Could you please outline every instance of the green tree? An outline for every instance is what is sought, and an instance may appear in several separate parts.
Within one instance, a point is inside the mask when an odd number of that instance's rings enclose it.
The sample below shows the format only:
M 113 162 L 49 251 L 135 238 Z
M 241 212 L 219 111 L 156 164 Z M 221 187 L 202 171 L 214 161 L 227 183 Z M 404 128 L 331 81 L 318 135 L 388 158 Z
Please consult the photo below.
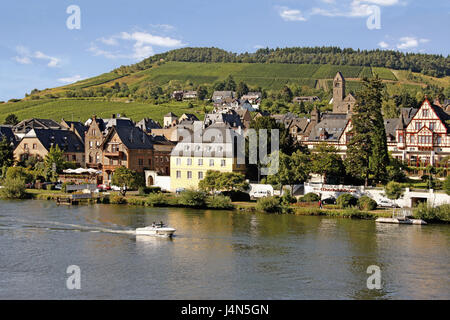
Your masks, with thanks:
M 248 88 L 247 84 L 241 81 L 238 85 L 237 88 L 236 92 L 238 97 L 240 98 L 244 95 L 245 95 L 249 92 L 249 88 Z
M 325 143 L 321 143 L 316 146 L 312 152 L 311 159 L 312 160 L 311 167 L 311 171 L 322 176 L 324 184 L 326 183 L 328 176 L 338 176 L 342 173 L 343 169 L 343 163 L 341 158 L 338 154 L 336 148 Z
M 302 150 L 298 150 L 290 156 L 287 155 L 282 152 L 279 153 L 279 166 L 277 174 L 267 176 L 266 181 L 270 184 L 282 190 L 283 186 L 287 185 L 291 187 L 291 192 L 293 192 L 294 185 L 303 183 L 309 178 L 310 172 L 310 163 L 309 156 L 301 151 Z
M 44 159 L 45 169 L 49 177 L 50 176 L 53 182 L 57 179 L 57 174 L 61 173 L 64 169 L 64 164 L 65 162 L 63 157 L 65 152 L 61 150 L 58 145 L 51 147 L 48 153 L 45 157 Z
M 26 198 L 27 194 L 26 191 L 25 182 L 23 179 L 17 178 L 6 178 L 4 182 L 3 183 L 3 188 L 0 189 L 0 198 L 7 199 L 21 199 Z
M 199 86 L 197 89 L 197 94 L 198 100 L 204 100 L 206 97 L 208 93 L 208 90 L 203 86 Z
M 4 124 L 7 125 L 13 125 L 13 126 L 19 123 L 19 121 L 16 115 L 14 114 L 9 114 L 5 119 Z
M 203 180 L 199 181 L 199 188 L 204 191 L 215 193 L 217 191 L 246 191 L 249 187 L 249 185 L 245 179 L 245 176 L 242 174 L 234 172 L 223 172 L 208 170 Z
M 236 91 L 237 86 L 232 76 L 230 75 L 226 78 L 225 83 L 224 90 L 229 91 Z
M 14 161 L 14 156 L 13 151 L 14 151 L 13 147 L 9 141 L 7 141 L 6 137 L 2 139 L 0 139 L 0 167 L 8 167 L 12 165 Z
M 394 181 L 390 181 L 384 188 L 384 192 L 386 196 L 387 197 L 392 200 L 397 200 L 402 197 L 403 193 L 404 192 L 401 184 Z
M 450 176 L 447 176 L 447 177 L 444 183 L 443 187 L 445 192 L 449 195 L 450 195 Z
M 142 176 L 136 172 L 125 167 L 126 166 L 121 166 L 114 171 L 113 176 L 111 181 L 112 185 L 120 187 L 120 192 L 122 196 L 125 196 L 127 191 L 130 189 L 136 189 L 144 185 L 144 180 Z
M 25 168 L 17 166 L 18 167 L 9 167 L 7 170 L 6 174 L 6 178 L 11 180 L 18 179 L 22 180 L 26 183 L 28 183 L 32 182 L 33 178 L 33 176 L 29 170 Z
M 280 98 L 284 101 L 289 103 L 292 102 L 293 98 L 293 94 L 291 90 L 288 86 L 285 85 L 281 90 L 280 93 Z
M 381 80 L 377 77 L 369 79 L 365 78 L 363 82 L 364 87 L 357 98 L 357 103 L 354 109 L 355 113 L 352 117 L 353 132 L 353 137 L 348 145 L 345 165 L 348 173 L 357 178 L 364 180 L 367 187 L 371 174 L 374 181 L 385 181 L 387 174 L 386 166 L 389 164 L 386 136 L 383 118 L 381 111 L 382 99 L 382 93 L 384 86 Z

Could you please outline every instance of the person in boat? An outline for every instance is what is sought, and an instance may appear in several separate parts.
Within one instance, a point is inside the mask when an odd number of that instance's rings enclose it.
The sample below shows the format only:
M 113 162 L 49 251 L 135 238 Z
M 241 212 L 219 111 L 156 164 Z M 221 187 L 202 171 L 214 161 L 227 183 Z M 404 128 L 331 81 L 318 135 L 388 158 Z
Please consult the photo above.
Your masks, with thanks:
M 153 229 L 155 226 L 156 228 L 156 223 L 154 221 L 152 224 Z
M 160 226 L 161 228 L 165 226 L 164 225 L 163 221 L 160 221 Z

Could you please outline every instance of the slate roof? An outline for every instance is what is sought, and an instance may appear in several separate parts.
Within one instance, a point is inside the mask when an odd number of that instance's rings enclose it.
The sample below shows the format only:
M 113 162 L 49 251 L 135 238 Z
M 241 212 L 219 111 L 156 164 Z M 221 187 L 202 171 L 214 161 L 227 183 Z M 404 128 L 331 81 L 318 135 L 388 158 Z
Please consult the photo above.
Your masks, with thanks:
M 108 136 L 105 140 L 105 144 L 109 139 L 107 138 L 112 136 L 115 131 L 120 139 L 127 149 L 153 149 L 153 144 L 152 139 L 143 131 L 139 128 L 134 126 L 113 126 L 111 131 L 108 134 Z
M 136 126 L 147 131 L 151 131 L 153 129 L 160 129 L 162 128 L 160 124 L 152 119 L 146 118 L 143 119 L 137 123 L 136 122 Z
M 193 156 L 214 157 L 220 158 L 227 157 L 233 157 L 234 153 L 234 137 L 239 135 L 228 125 L 221 123 L 216 123 L 196 134 L 196 137 L 200 137 L 198 141 L 188 140 L 184 140 L 178 143 L 172 151 L 171 156 L 182 156 L 189 157 Z
M 12 127 L 13 132 L 18 133 L 26 133 L 33 129 L 61 129 L 62 127 L 59 123 L 53 120 L 49 119 L 43 119 L 33 118 L 31 119 L 27 119 L 20 122 L 16 125 Z
M 242 127 L 243 125 L 240 116 L 233 110 L 229 110 L 231 111 L 216 113 L 206 114 L 204 122 L 205 126 L 209 126 L 216 123 L 223 123 L 228 125 L 232 127 Z
M 74 132 L 64 129 L 57 130 L 49 129 L 34 129 L 34 135 L 32 130 L 23 138 L 26 139 L 29 137 L 36 137 L 47 150 L 50 150 L 51 146 L 55 146 L 58 145 L 60 149 L 66 152 L 84 152 L 84 143 L 80 139 Z
M 72 125 L 72 124 L 74 125 L 74 129 L 77 131 L 80 136 L 84 138 L 85 134 L 86 133 L 88 129 L 83 123 L 74 121 L 66 121 L 64 120 L 70 128 Z
M 385 129 L 388 142 L 391 142 L 396 141 L 396 131 L 401 121 L 401 118 L 395 118 L 391 119 L 385 119 L 384 122 Z
M 344 131 L 346 127 L 349 120 L 347 119 L 324 119 L 312 129 L 309 138 L 310 141 L 325 141 L 338 142 Z M 320 138 L 322 133 L 326 133 L 324 139 Z
M 14 134 L 11 126 L 4 125 L 0 125 L 0 140 L 2 140 L 6 138 L 9 142 L 15 145 L 17 145 L 18 142 L 16 137 Z

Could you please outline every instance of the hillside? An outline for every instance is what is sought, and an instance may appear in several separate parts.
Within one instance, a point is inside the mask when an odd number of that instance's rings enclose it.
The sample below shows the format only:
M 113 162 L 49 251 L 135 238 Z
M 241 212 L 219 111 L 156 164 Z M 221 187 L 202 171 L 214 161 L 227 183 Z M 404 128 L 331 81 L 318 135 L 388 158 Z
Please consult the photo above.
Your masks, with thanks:
M 450 88 L 450 77 L 435 77 L 405 70 L 395 70 L 384 67 L 356 66 L 350 65 L 277 63 L 216 62 L 187 62 L 170 60 L 218 60 L 239 59 L 234 55 L 227 55 L 219 49 L 210 48 L 205 52 L 201 47 L 194 51 L 197 55 L 192 57 L 192 48 L 171 51 L 165 54 L 152 57 L 132 66 L 122 67 L 110 72 L 65 86 L 33 92 L 20 102 L 0 104 L 0 122 L 9 114 L 14 113 L 21 119 L 35 117 L 77 119 L 85 120 L 94 114 L 105 117 L 115 113 L 124 113 L 135 120 L 139 120 L 145 116 L 161 122 L 163 114 L 172 111 L 176 113 L 191 112 L 202 116 L 205 102 L 194 102 L 194 107 L 188 108 L 188 102 L 167 102 L 167 95 L 175 89 L 196 89 L 199 85 L 206 86 L 210 95 L 216 84 L 231 75 L 237 84 L 243 80 L 250 88 L 278 92 L 284 85 L 306 87 L 312 89 L 322 89 L 328 92 L 332 84 L 332 80 L 339 70 L 347 80 L 347 90 L 355 92 L 361 88 L 361 78 L 377 75 L 384 81 L 390 94 L 407 91 L 414 97 L 417 92 L 428 86 L 435 88 Z M 151 97 L 155 88 L 164 92 L 159 94 L 166 97 L 162 101 Z M 276 57 L 271 50 L 267 55 Z M 170 61 L 157 60 L 164 57 Z M 188 52 L 191 56 L 185 56 Z

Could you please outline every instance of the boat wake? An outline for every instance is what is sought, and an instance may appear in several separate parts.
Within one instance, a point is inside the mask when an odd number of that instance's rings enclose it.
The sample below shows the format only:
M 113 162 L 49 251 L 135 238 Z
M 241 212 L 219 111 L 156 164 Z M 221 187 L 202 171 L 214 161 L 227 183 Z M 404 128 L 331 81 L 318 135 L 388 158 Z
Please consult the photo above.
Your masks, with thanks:
M 2 219 L 4 221 L 0 221 L 0 229 L 14 229 L 42 229 L 58 231 L 88 232 L 97 233 L 104 233 L 119 234 L 134 235 L 136 234 L 135 230 L 129 229 L 118 229 L 108 228 L 97 226 L 90 226 L 75 224 L 63 223 L 51 221 L 38 221 L 16 220 L 5 221 Z M 11 222 L 5 224 L 4 222 Z

